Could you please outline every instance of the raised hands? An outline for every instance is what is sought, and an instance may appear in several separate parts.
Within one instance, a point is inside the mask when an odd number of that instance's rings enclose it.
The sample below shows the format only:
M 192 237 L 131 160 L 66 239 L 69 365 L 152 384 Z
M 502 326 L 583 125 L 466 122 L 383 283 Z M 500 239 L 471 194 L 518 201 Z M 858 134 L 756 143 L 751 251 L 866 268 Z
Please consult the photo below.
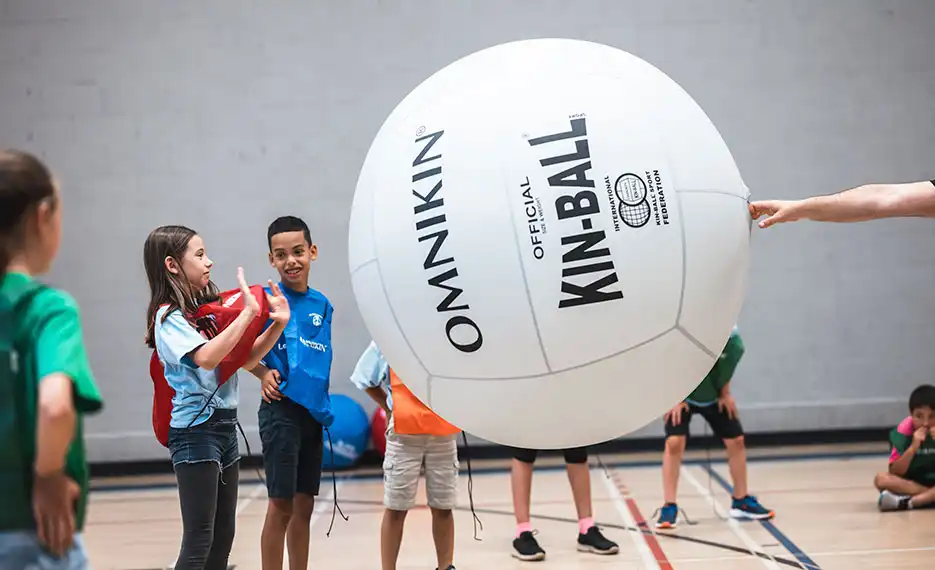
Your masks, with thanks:
M 243 267 L 238 267 L 237 276 L 238 282 L 244 301 L 244 311 L 253 316 L 257 315 L 260 311 L 260 306 L 258 302 L 251 292 L 245 280 Z
M 266 295 L 270 306 L 270 318 L 276 323 L 284 326 L 288 323 L 290 316 L 290 310 L 288 301 L 282 293 L 278 285 L 269 280 L 268 282 L 273 295 Z

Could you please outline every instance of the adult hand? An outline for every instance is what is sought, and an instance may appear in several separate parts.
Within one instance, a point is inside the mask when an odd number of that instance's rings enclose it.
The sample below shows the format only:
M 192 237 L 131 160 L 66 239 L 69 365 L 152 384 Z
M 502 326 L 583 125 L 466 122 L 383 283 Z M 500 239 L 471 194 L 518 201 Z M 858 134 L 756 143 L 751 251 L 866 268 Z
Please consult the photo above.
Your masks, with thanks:
M 778 223 L 791 222 L 801 219 L 802 201 L 772 200 L 750 202 L 748 205 L 751 216 L 755 220 L 765 216 L 767 217 L 757 223 L 760 228 L 767 228 Z

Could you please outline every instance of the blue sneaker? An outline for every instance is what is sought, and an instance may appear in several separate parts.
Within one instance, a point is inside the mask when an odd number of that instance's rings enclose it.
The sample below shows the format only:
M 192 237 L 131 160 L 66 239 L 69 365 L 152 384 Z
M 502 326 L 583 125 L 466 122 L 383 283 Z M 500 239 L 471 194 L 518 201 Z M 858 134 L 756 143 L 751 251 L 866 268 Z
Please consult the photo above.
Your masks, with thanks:
M 673 503 L 667 503 L 658 511 L 660 514 L 654 526 L 658 529 L 676 529 L 679 510 L 677 504 Z
M 748 495 L 741 499 L 733 498 L 730 511 L 730 516 L 737 519 L 761 520 L 774 518 L 774 512 L 763 507 L 754 496 Z

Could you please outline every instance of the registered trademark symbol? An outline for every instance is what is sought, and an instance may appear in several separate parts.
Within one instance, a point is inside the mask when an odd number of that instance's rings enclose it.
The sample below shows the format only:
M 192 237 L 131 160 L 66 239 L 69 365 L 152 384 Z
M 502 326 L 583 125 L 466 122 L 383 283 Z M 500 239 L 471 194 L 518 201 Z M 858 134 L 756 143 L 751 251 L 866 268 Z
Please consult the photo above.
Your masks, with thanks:
M 424 134 L 426 130 L 425 126 L 421 126 L 417 129 L 416 134 L 416 136 L 420 136 Z

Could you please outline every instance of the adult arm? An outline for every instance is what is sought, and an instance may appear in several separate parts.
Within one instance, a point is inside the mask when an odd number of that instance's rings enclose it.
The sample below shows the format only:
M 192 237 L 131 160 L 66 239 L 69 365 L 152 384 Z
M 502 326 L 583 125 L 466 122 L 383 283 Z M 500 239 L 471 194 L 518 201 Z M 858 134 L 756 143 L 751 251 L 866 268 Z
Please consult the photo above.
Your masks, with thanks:
M 878 184 L 864 185 L 834 194 L 791 201 L 775 200 L 758 201 L 750 203 L 750 213 L 755 220 L 767 216 L 757 224 L 763 229 L 779 223 L 803 220 L 844 223 L 859 222 L 887 218 L 912 217 L 935 217 L 935 180 L 906 183 Z

